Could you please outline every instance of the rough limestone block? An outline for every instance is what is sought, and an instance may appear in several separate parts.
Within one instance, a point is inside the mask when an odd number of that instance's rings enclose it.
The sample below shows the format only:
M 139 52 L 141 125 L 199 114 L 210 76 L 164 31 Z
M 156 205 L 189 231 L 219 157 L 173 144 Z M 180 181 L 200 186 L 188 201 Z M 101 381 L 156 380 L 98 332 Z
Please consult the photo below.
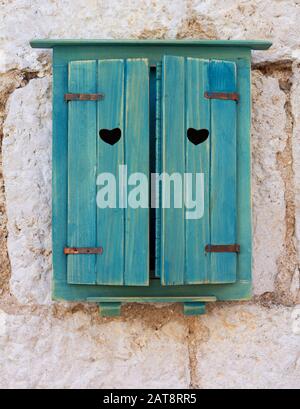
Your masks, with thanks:
M 277 154 L 284 150 L 287 138 L 285 130 L 286 120 L 285 106 L 286 98 L 284 92 L 280 90 L 278 79 L 264 76 L 259 72 L 254 70 L 252 80 L 253 113 L 252 118 L 252 180 L 253 192 L 252 196 L 253 210 L 253 269 L 254 291 L 256 295 L 274 291 L 274 283 L 278 272 L 277 261 L 284 247 L 285 235 L 285 200 L 284 195 L 285 187 L 277 163 Z
M 8 249 L 12 273 L 10 282 L 12 294 L 22 303 L 47 303 L 50 299 L 51 251 L 51 140 L 52 136 L 51 127 L 51 106 L 50 83 L 49 78 L 33 79 L 26 87 L 16 90 L 10 99 L 8 114 L 4 127 L 3 154 L 3 163 L 6 194 L 6 204 L 8 220 Z
M 299 265 L 300 267 L 300 112 L 299 108 L 300 94 L 300 67 L 299 63 L 295 63 L 293 69 L 293 84 L 291 96 L 292 107 L 292 111 L 294 123 L 293 136 L 293 167 L 294 173 L 295 195 L 296 226 L 296 249 L 297 247 Z M 300 282 L 298 279 L 298 286 Z
M 234 388 L 238 389 L 247 388 L 270 388 L 274 389 L 287 388 L 299 389 L 300 383 L 300 336 L 294 331 L 293 312 L 293 308 L 279 307 L 268 308 L 252 305 L 226 305 L 219 307 L 214 307 L 210 313 L 200 318 L 203 329 L 208 335 L 206 340 L 199 345 L 197 353 L 197 375 L 202 388 Z
M 76 312 L 57 319 L 48 313 L 40 315 L 22 315 L 6 314 L 0 310 L 0 388 L 137 388 L 188 388 L 190 380 L 188 367 L 189 363 L 188 350 L 186 342 L 187 330 L 182 320 L 165 321 L 157 330 L 143 319 L 125 322 L 120 319 L 107 320 L 91 319 L 91 313 Z

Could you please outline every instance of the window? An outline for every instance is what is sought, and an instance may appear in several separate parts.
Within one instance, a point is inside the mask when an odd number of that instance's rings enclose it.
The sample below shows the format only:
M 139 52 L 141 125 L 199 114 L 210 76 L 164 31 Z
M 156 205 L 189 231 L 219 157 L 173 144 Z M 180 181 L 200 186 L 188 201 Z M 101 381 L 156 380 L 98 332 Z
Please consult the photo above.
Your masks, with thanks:
M 35 41 L 31 45 L 54 47 L 53 126 L 53 295 L 55 299 L 98 302 L 102 315 L 118 315 L 123 302 L 183 302 L 185 314 L 202 314 L 205 310 L 205 303 L 220 300 L 248 299 L 251 294 L 251 216 L 250 175 L 250 48 L 268 48 L 271 44 L 259 42 L 181 42 L 90 42 Z

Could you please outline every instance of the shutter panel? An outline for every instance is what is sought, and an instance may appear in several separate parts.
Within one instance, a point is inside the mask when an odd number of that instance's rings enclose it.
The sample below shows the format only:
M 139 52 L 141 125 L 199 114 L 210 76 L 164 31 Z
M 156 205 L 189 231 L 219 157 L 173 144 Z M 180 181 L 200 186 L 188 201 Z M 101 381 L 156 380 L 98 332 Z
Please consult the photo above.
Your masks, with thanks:
M 236 243 L 236 229 L 237 207 L 236 187 L 237 183 L 236 178 L 236 117 L 237 113 L 236 102 L 232 100 L 225 100 L 211 99 L 211 199 L 210 204 L 211 234 L 211 245 L 227 245 Z M 236 66 L 234 62 L 218 61 L 211 61 L 209 67 L 209 91 L 229 93 L 236 92 Z M 211 282 L 217 283 L 236 282 L 237 253 L 211 253 Z
M 68 216 L 70 225 L 68 229 L 68 246 L 73 247 L 103 247 L 103 254 L 91 255 L 68 255 L 68 282 L 74 284 L 125 285 L 148 285 L 149 275 L 149 209 L 132 209 L 127 206 L 127 188 L 119 189 L 119 166 L 127 165 L 128 176 L 135 171 L 149 174 L 149 72 L 147 60 L 106 60 L 95 62 L 72 62 L 69 66 L 69 93 L 104 93 L 104 99 L 99 101 L 69 101 L 69 191 L 75 194 L 69 195 Z M 97 190 L 104 186 L 96 186 L 97 175 L 104 173 L 113 174 L 116 178 L 116 208 L 98 208 L 96 202 Z M 118 127 L 122 133 L 119 141 L 111 145 L 98 136 L 101 129 L 111 130 Z M 79 75 L 72 73 L 81 67 L 81 76 L 86 80 L 81 84 L 78 80 Z
M 96 133 L 97 129 L 96 116 L 96 111 L 97 103 L 94 101 L 70 101 L 68 104 L 68 243 L 68 247 L 96 247 L 96 205 L 95 201 L 96 189 L 95 169 L 96 161 Z M 97 65 L 95 61 L 69 62 L 69 93 L 97 93 Z M 96 256 L 93 254 L 85 254 L 81 255 L 68 255 L 67 260 L 68 282 L 73 284 L 95 284 L 96 280 L 95 269 Z
M 124 120 L 124 95 L 125 91 L 124 86 L 124 68 L 126 64 L 124 60 L 104 60 L 98 62 L 98 92 L 102 92 L 105 96 L 103 100 L 98 105 L 98 130 L 120 128 L 121 132 L 121 138 L 116 144 L 112 145 L 108 144 L 98 137 L 97 168 L 97 175 L 108 172 L 116 176 L 116 197 L 117 207 L 115 209 L 107 208 L 97 208 L 97 233 L 98 243 L 102 245 L 104 249 L 102 256 L 97 257 L 97 263 L 96 267 L 97 275 L 97 283 L 104 285 L 124 285 L 124 223 L 125 219 L 124 209 L 118 207 L 120 196 L 118 187 L 119 183 L 119 166 L 125 164 L 125 158 L 124 153 L 125 149 Z
M 186 233 L 185 237 L 186 255 L 186 269 L 185 282 L 189 284 L 197 284 L 204 283 L 209 281 L 209 269 L 210 255 L 204 252 L 206 244 L 209 243 L 209 210 L 210 194 L 209 190 L 210 170 L 210 153 L 211 139 L 209 134 L 208 139 L 203 143 L 196 145 L 192 144 L 189 140 L 186 140 L 186 172 L 191 174 L 195 173 L 204 174 L 203 186 L 204 198 L 203 216 L 199 219 L 186 219 Z M 207 99 L 203 97 L 208 78 L 208 70 L 209 62 L 204 60 L 188 58 L 186 62 L 186 129 L 193 128 L 198 130 L 203 129 L 207 129 L 210 133 L 210 103 Z M 194 176 L 192 185 L 193 189 L 193 196 L 195 197 L 196 178 Z
M 125 157 L 128 168 L 128 177 L 134 173 L 140 173 L 149 176 L 149 84 L 149 70 L 148 61 L 144 59 L 128 59 L 126 66 L 126 84 L 125 147 Z M 128 206 L 125 212 L 125 272 L 124 277 L 125 285 L 132 285 L 147 286 L 149 283 L 149 199 L 146 208 L 141 208 L 135 209 Z
M 182 175 L 185 170 L 185 61 L 183 57 L 165 56 L 163 60 L 162 79 L 162 147 L 163 151 L 162 158 L 162 172 L 171 175 L 176 173 Z M 171 188 L 171 197 L 170 208 L 162 208 L 162 241 L 161 256 L 162 260 L 161 277 L 161 281 L 163 285 L 176 285 L 184 283 L 185 263 L 185 212 L 184 207 L 179 208 L 175 208 L 172 191 Z
M 187 217 L 187 211 L 191 217 L 190 208 L 176 209 L 161 209 L 162 224 L 161 267 L 163 285 L 214 283 L 234 282 L 236 278 L 236 253 L 208 253 L 204 250 L 207 244 L 236 244 L 235 228 L 236 219 L 236 101 L 210 100 L 204 97 L 205 92 L 234 92 L 236 88 L 235 64 L 228 62 L 209 62 L 202 59 L 166 56 L 163 61 L 162 96 L 162 171 L 170 174 L 176 172 L 193 174 L 192 192 L 186 189 L 182 193 L 184 199 L 195 194 L 196 180 L 195 173 L 204 174 L 204 203 L 203 216 L 199 219 L 191 219 Z M 197 145 L 191 143 L 187 137 L 188 128 L 209 130 L 209 136 L 206 141 Z M 203 182 L 201 178 L 197 180 L 198 186 Z

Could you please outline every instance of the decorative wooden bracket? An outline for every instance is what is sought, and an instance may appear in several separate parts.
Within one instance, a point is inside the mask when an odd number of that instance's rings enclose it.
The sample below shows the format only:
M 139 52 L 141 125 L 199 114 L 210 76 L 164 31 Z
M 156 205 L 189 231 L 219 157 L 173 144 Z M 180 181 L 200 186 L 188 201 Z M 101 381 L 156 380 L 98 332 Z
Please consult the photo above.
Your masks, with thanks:
M 95 101 L 104 99 L 104 94 L 99 93 L 93 94 L 74 93 L 68 93 L 64 95 L 64 99 L 66 102 L 73 101 Z
M 231 244 L 233 245 L 208 245 L 205 247 L 205 251 L 211 253 L 239 253 L 240 251 L 240 245 L 236 244 Z
M 185 302 L 183 305 L 183 307 L 184 315 L 188 316 L 199 315 L 204 315 L 206 312 L 206 304 L 201 302 Z
M 211 302 L 216 302 L 217 298 L 214 296 L 199 297 L 191 296 L 183 296 L 147 297 L 100 297 L 91 297 L 87 298 L 88 302 L 98 303 L 100 316 L 104 317 L 119 316 L 121 312 L 121 308 L 122 304 L 127 303 L 133 303 L 137 302 L 139 303 L 158 302 L 169 303 L 178 302 L 183 304 L 183 310 L 185 315 L 201 315 L 205 314 L 206 310 L 206 303 Z
M 101 317 L 113 317 L 120 316 L 122 303 L 116 302 L 112 302 L 108 303 L 99 303 L 99 313 Z
M 102 255 L 103 253 L 103 249 L 102 247 L 90 248 L 81 248 L 77 247 L 69 248 L 65 247 L 67 248 L 64 248 L 64 254 L 69 255 L 89 254 L 98 254 Z
M 239 100 L 239 94 L 235 93 L 230 93 L 212 92 L 205 92 L 204 96 L 208 99 L 213 99 L 228 100 L 232 100 L 238 102 Z

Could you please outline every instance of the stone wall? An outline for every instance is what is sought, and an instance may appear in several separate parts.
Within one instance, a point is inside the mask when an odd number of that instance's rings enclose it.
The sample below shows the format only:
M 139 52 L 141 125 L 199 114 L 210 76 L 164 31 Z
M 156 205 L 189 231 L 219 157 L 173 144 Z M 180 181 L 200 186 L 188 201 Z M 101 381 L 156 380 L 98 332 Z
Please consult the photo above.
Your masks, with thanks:
M 0 388 L 45 388 L 161 387 L 236 388 L 300 388 L 300 278 L 299 274 L 300 222 L 300 0 L 173 0 L 1 0 L 0 5 L 1 35 L 0 62 Z M 33 38 L 149 38 L 268 39 L 275 43 L 270 51 L 253 53 L 253 107 L 252 148 L 253 152 L 254 296 L 250 303 L 225 303 L 209 306 L 206 317 L 184 318 L 179 305 L 162 306 L 130 305 L 124 307 L 120 318 L 108 319 L 100 318 L 94 305 L 54 303 L 50 298 L 51 272 L 51 56 L 49 52 L 31 49 L 28 42 Z

